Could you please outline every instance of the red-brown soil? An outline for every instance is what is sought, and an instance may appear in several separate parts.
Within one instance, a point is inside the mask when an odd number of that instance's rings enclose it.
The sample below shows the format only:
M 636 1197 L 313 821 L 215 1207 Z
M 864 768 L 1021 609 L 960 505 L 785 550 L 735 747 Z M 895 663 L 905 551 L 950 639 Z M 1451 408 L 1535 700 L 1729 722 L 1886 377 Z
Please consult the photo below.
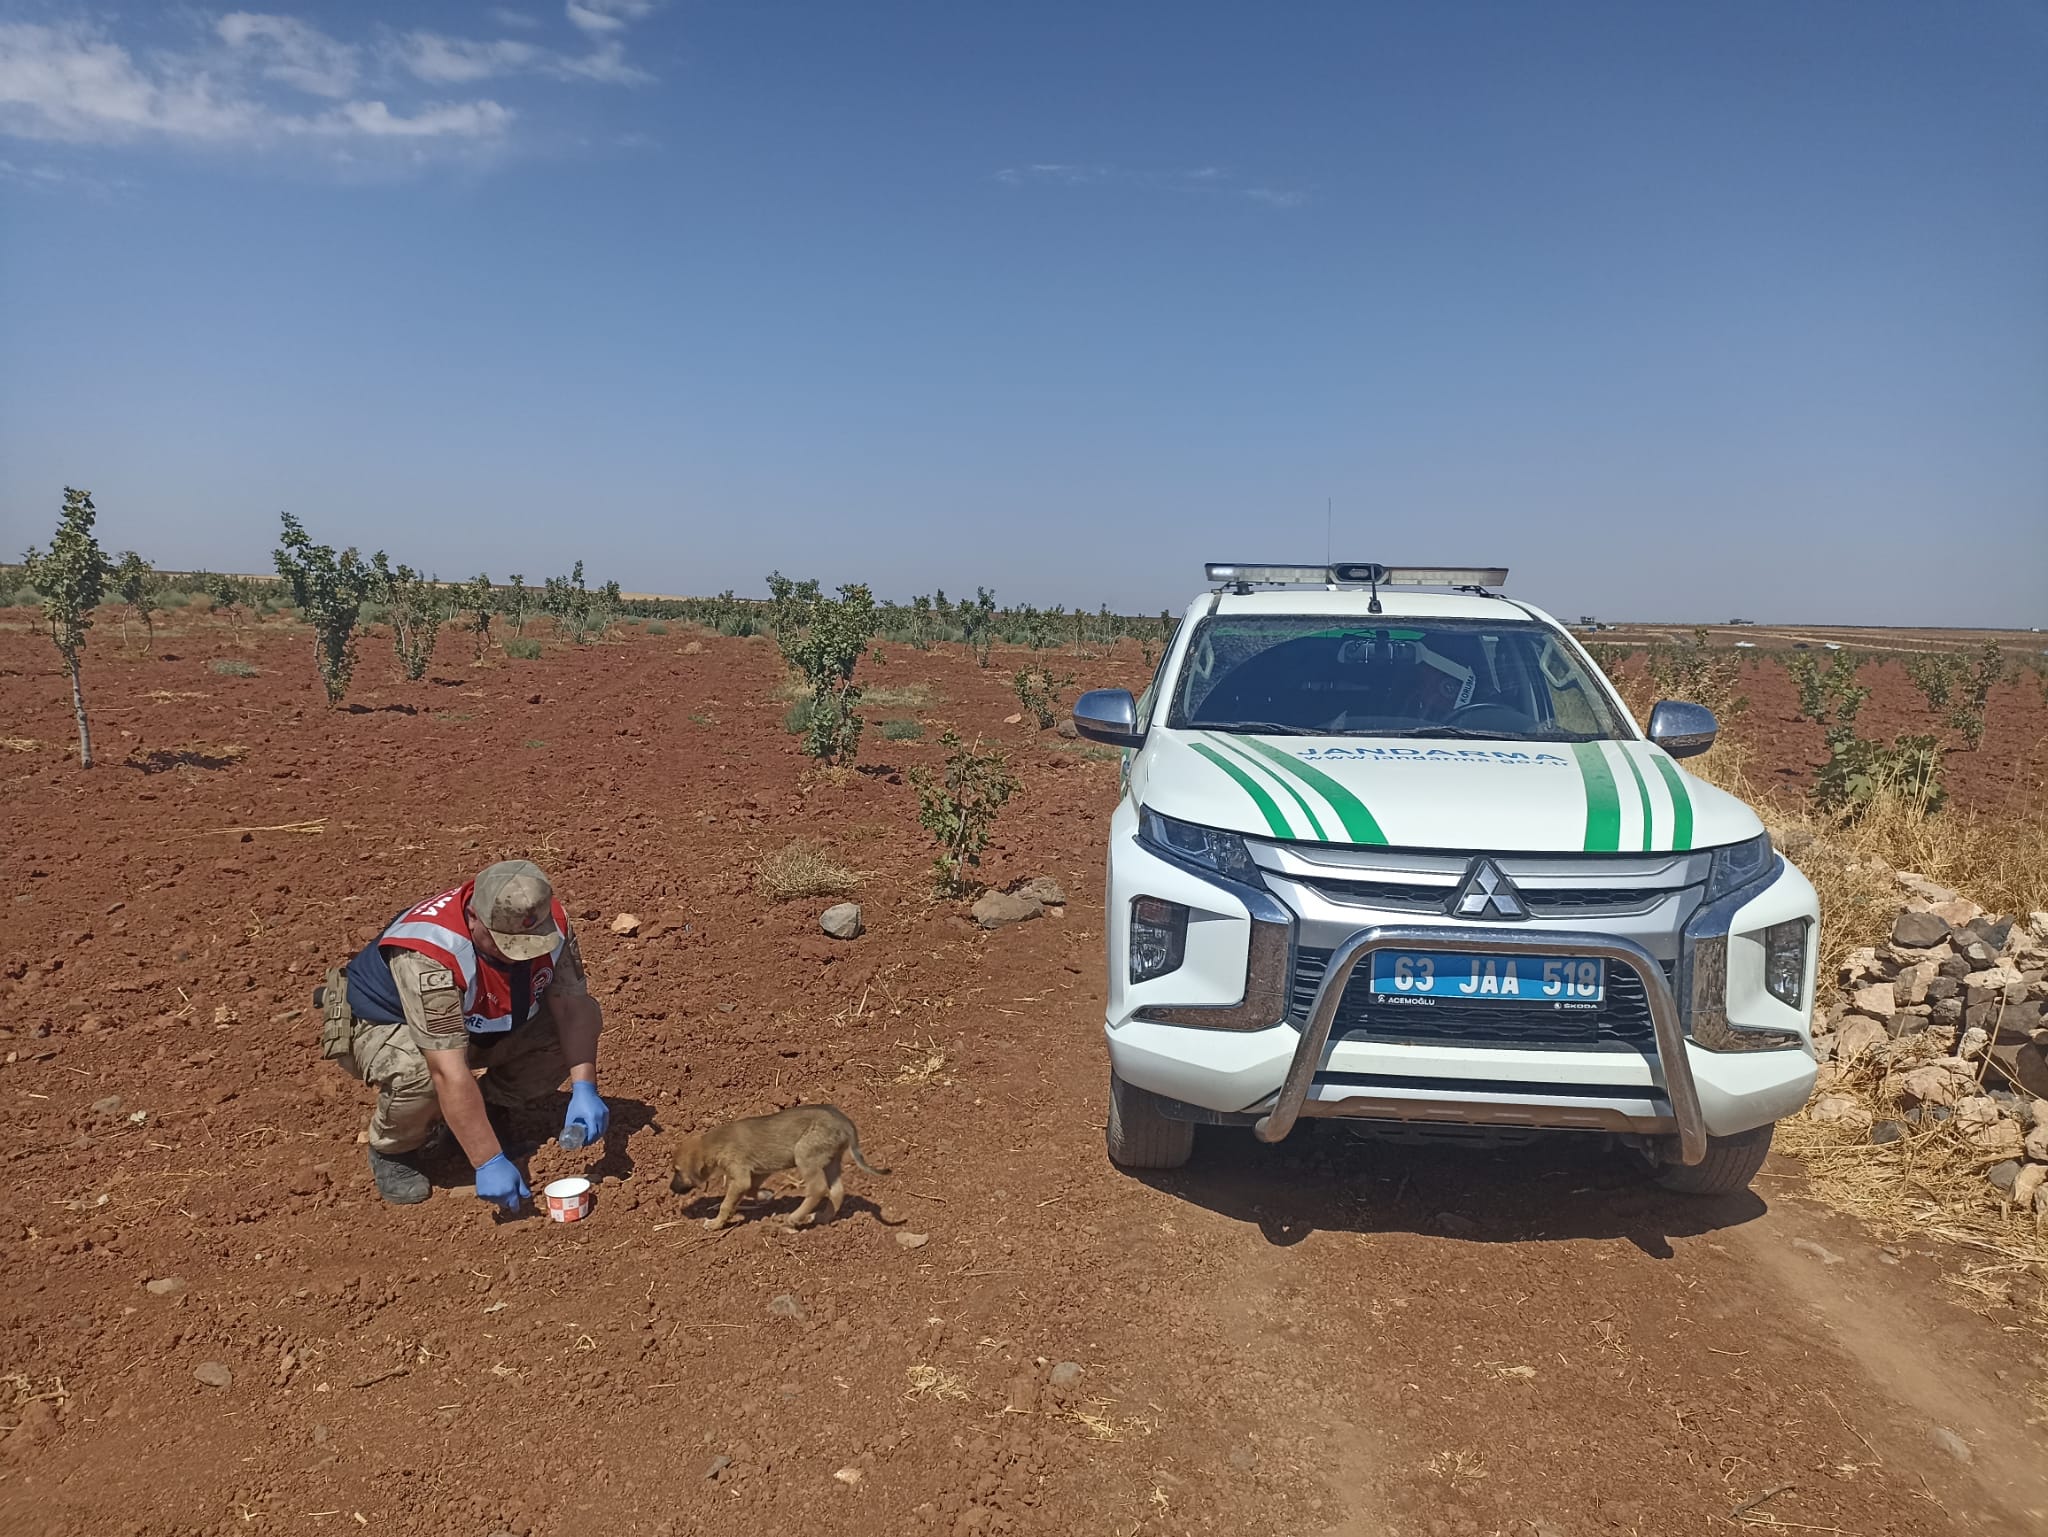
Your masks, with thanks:
M 921 743 L 866 742 L 860 772 L 820 773 L 782 730 L 772 646 L 668 634 L 471 669 L 450 639 L 430 682 L 391 685 L 389 651 L 370 640 L 350 711 L 320 706 L 304 632 L 273 626 L 240 646 L 214 621 L 184 620 L 144 659 L 97 631 L 87 673 L 103 764 L 79 771 L 54 653 L 31 632 L 0 633 L 0 872 L 8 901 L 1 955 L 0 1532 L 74 1537 L 311 1534 L 1077 1533 L 1658 1534 L 1729 1529 L 1729 1516 L 1860 1536 L 2040 1531 L 2048 1505 L 2033 1444 L 2039 1341 L 1954 1307 L 1920 1255 L 1886 1253 L 1799 1199 L 1796 1169 L 1769 1170 L 1752 1198 L 1703 1203 L 1658 1194 L 1622 1156 L 1567 1148 L 1492 1154 L 1382 1147 L 1313 1125 L 1276 1150 L 1218 1133 L 1175 1175 L 1136 1179 L 1107 1165 L 1101 1146 L 1101 843 L 1116 763 L 1014 725 L 1006 672 L 892 647 L 874 682 L 931 686 Z M 402 1210 L 375 1199 L 357 1140 L 366 1092 L 317 1056 L 308 988 L 397 908 L 512 853 L 542 861 L 579 917 L 594 987 L 608 1013 L 601 1081 L 616 1115 L 603 1151 L 537 1155 L 535 1174 L 594 1169 L 604 1183 L 587 1223 L 502 1222 L 460 1189 Z M 861 1178 L 844 1219 L 796 1236 L 763 1219 L 711 1236 L 667 1189 L 666 1145 L 681 1128 L 806 1098 L 837 1101 L 891 1178 Z M 929 898 L 909 766 L 933 759 L 938 722 L 1009 742 L 1023 783 L 984 873 L 994 884 L 1049 873 L 1072 894 L 1065 915 L 986 935 Z M 865 873 L 866 936 L 840 944 L 816 932 L 817 902 L 769 903 L 752 886 L 756 859 L 803 834 Z M 1073 665 L 1088 684 L 1137 679 L 1130 651 Z M 608 932 L 617 911 L 643 919 L 638 939 Z
M 1942 721 L 1889 646 L 1863 659 L 1856 682 L 1871 691 L 1856 721 L 1860 734 L 1885 741 L 1902 734 L 1933 734 L 1947 746 L 1941 777 L 1951 805 L 1994 813 L 2038 806 L 2048 782 L 2048 671 L 2013 661 L 2007 680 L 1994 686 L 1987 702 L 1984 737 L 1974 749 Z M 1760 642 L 1758 651 L 1748 653 L 1739 670 L 1738 690 L 1747 706 L 1723 722 L 1724 728 L 1750 751 L 1749 765 L 1760 791 L 1792 800 L 1802 796 L 1827 758 L 1823 728 L 1799 714 L 1797 686 L 1784 663 L 1790 653 L 1782 647 L 1767 651 Z M 1638 652 L 1623 665 L 1623 677 L 1642 680 L 1643 658 Z M 1898 640 L 1902 651 L 1909 636 L 1878 632 Z

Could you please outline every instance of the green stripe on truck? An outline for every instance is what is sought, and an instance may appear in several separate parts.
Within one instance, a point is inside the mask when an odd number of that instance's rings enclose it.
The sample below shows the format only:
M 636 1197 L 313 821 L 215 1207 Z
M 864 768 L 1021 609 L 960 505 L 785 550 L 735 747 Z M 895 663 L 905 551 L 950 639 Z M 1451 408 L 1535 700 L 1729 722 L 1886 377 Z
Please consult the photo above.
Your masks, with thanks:
M 1674 851 L 1686 851 L 1692 848 L 1693 811 L 1683 775 L 1663 752 L 1652 754 L 1652 760 L 1667 786 L 1673 805 L 1674 820 L 1672 847 Z
M 1263 787 L 1235 764 L 1214 749 L 1200 743 L 1191 743 L 1192 750 L 1214 764 L 1240 785 L 1257 805 L 1275 836 L 1291 840 L 1294 836 L 1292 828 L 1285 819 L 1278 805 Z
M 1237 740 L 1226 735 L 1210 733 L 1210 740 L 1221 747 L 1228 749 L 1272 775 L 1303 813 L 1318 840 L 1328 842 L 1328 835 L 1306 798 L 1298 792 L 1288 780 L 1262 764 Z
M 1586 820 L 1583 847 L 1586 851 L 1619 851 L 1620 806 L 1616 783 L 1599 742 L 1574 742 L 1572 746 L 1580 768 L 1586 796 Z
M 1321 794 L 1335 811 L 1353 842 L 1359 844 L 1386 845 L 1388 840 L 1367 808 L 1354 794 L 1330 776 L 1292 756 L 1256 738 L 1242 738 L 1243 743 L 1290 772 Z
M 1645 780 L 1633 754 L 1625 743 L 1619 750 L 1630 771 L 1639 795 L 1642 820 L 1642 850 L 1647 851 L 1653 849 L 1651 799 Z

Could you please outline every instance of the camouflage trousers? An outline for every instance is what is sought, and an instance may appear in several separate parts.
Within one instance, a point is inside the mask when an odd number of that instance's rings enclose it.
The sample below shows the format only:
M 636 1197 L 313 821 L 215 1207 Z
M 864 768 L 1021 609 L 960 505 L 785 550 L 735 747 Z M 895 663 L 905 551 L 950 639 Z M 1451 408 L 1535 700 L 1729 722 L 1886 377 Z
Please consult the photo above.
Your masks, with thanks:
M 368 1122 L 368 1144 L 379 1153 L 399 1155 L 420 1149 L 441 1117 L 437 1094 L 426 1060 L 406 1024 L 353 1019 L 344 1008 L 328 1013 L 322 1049 L 349 1074 L 378 1089 L 378 1099 Z M 470 1037 L 468 1066 L 482 1070 L 481 1088 L 486 1104 L 512 1109 L 535 1103 L 559 1089 L 569 1072 L 551 1015 L 544 1005 L 520 1028 L 502 1036 Z M 330 990 L 340 982 L 338 973 L 329 973 Z

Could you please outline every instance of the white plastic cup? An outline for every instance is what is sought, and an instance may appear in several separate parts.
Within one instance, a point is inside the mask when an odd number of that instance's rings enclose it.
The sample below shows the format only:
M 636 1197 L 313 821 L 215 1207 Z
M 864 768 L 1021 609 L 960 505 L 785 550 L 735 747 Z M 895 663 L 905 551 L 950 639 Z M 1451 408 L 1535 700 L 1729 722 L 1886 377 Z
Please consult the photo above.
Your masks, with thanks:
M 543 1188 L 543 1202 L 548 1218 L 553 1221 L 566 1223 L 580 1221 L 589 1214 L 595 1200 L 589 1179 L 574 1177 L 553 1181 Z

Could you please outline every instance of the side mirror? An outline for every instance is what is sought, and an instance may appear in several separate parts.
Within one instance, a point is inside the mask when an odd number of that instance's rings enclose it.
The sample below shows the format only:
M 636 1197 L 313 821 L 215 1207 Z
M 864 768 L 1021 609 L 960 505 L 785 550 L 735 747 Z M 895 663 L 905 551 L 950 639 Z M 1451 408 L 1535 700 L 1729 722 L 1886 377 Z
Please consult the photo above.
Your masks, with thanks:
M 1651 715 L 1648 732 L 1650 740 L 1674 758 L 1683 758 L 1703 753 L 1713 746 L 1718 734 L 1718 723 L 1713 713 L 1702 706 L 1688 702 L 1665 700 L 1656 704 Z
M 1089 740 L 1120 748 L 1135 748 L 1142 745 L 1146 734 L 1136 728 L 1136 704 L 1131 692 L 1122 688 L 1087 691 L 1079 697 L 1071 713 L 1078 734 Z

